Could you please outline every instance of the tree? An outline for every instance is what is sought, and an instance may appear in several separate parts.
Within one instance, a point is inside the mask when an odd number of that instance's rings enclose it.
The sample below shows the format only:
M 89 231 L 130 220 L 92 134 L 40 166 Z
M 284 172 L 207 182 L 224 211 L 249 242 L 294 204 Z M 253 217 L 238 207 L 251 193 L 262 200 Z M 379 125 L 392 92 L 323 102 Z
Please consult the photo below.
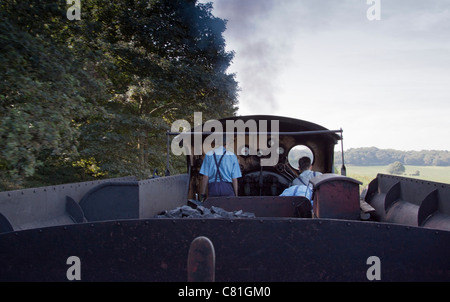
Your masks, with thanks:
M 226 22 L 213 16 L 211 4 L 198 4 L 191 0 L 171 0 L 120 2 L 109 3 L 105 5 L 104 1 L 92 0 L 84 4 L 84 10 L 91 14 L 87 19 L 95 19 L 96 30 L 90 35 L 103 42 L 97 46 L 112 60 L 114 68 L 107 70 L 114 96 L 105 106 L 107 114 L 92 120 L 83 126 L 85 140 L 83 145 L 87 156 L 92 156 L 98 159 L 103 169 L 117 175 L 132 173 L 139 177 L 146 177 L 155 168 L 163 169 L 165 160 L 165 133 L 172 122 L 180 118 L 189 120 L 195 111 L 201 111 L 206 119 L 234 115 L 236 111 L 237 84 L 233 74 L 225 73 L 235 54 L 225 51 L 225 42 L 222 35 Z M 86 30 L 92 26 L 85 23 Z M 112 151 L 104 152 L 105 148 Z
M 107 177 L 133 174 L 140 178 L 147 177 L 155 168 L 164 169 L 166 133 L 173 121 L 181 118 L 189 120 L 194 111 L 202 111 L 205 119 L 235 115 L 237 109 L 237 83 L 234 75 L 226 72 L 235 53 L 225 51 L 225 41 L 222 35 L 226 28 L 226 21 L 212 16 L 212 4 L 199 4 L 194 0 L 152 0 L 118 1 L 82 0 L 82 18 L 78 21 L 69 21 L 66 17 L 67 3 L 62 0 L 34 0 L 26 1 L 5 0 L 0 3 L 0 182 L 24 185 L 26 180 L 37 179 L 44 184 L 82 180 L 87 177 Z M 173 169 L 186 165 L 181 158 Z
M 405 168 L 403 164 L 401 162 L 397 161 L 389 165 L 387 169 L 390 174 L 395 174 L 400 175 L 404 173 L 405 172 Z
M 422 166 L 426 165 L 441 166 L 450 166 L 450 152 L 448 151 L 429 150 L 415 151 L 401 151 L 390 149 L 378 149 L 374 147 L 370 148 L 352 148 L 345 151 L 345 158 L 347 164 L 364 166 L 362 165 L 387 165 L 396 161 L 398 161 L 405 165 L 415 165 Z M 341 152 L 337 151 L 335 154 L 335 164 L 341 164 Z
M 35 6 L 31 3 L 10 1 L 1 2 L 0 40 L 0 110 L 0 177 L 19 186 L 26 178 L 34 176 L 37 170 L 46 165 L 50 165 L 57 161 L 68 164 L 78 155 L 79 133 L 77 123 L 96 109 L 96 102 L 103 97 L 102 84 L 92 74 L 83 57 L 74 57 L 70 49 L 61 44 L 59 40 L 52 37 L 52 32 L 56 37 L 62 28 L 57 22 L 51 23 L 46 17 L 49 13 L 59 11 L 53 6 Z M 47 26 L 36 21 L 31 27 L 33 16 L 41 16 L 51 25 Z M 21 10 L 14 10 L 20 6 Z

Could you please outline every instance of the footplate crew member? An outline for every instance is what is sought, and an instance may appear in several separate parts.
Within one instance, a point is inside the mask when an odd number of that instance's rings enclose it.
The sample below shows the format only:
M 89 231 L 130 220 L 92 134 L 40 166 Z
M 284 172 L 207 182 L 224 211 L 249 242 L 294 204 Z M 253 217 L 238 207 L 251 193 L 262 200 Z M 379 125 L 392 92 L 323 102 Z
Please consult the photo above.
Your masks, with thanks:
M 217 148 L 206 153 L 199 173 L 203 175 L 200 188 L 201 198 L 202 202 L 206 196 L 206 187 L 208 187 L 208 196 L 212 197 L 215 196 L 238 196 L 238 178 L 242 176 L 237 157 L 232 151 L 226 149 L 226 141 L 224 140 L 225 143 Z

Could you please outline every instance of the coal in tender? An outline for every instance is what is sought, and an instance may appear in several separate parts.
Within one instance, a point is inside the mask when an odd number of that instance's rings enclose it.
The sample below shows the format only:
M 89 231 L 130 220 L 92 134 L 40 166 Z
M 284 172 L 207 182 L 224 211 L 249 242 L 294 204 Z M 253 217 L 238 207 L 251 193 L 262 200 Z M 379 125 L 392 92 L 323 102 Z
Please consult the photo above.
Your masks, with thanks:
M 195 209 L 187 205 L 185 205 L 171 210 L 167 210 L 162 212 L 154 218 L 226 218 L 230 219 L 241 218 L 255 218 L 254 213 L 246 212 L 239 210 L 231 212 L 218 207 L 213 206 L 209 209 L 200 205 L 195 208 Z

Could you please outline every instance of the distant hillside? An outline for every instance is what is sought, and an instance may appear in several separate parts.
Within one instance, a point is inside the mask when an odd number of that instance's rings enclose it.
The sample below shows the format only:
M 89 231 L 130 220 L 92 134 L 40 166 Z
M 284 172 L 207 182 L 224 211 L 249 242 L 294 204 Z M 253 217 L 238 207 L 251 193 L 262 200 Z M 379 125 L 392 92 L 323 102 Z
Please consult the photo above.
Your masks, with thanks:
M 415 151 L 402 151 L 391 149 L 379 149 L 375 147 L 364 147 L 362 148 L 352 148 L 344 151 L 344 158 L 345 164 L 361 166 L 376 165 L 387 165 L 392 163 L 398 161 L 405 165 L 428 166 L 450 166 L 450 152 L 448 151 L 429 150 Z M 335 164 L 342 164 L 341 152 L 335 152 Z

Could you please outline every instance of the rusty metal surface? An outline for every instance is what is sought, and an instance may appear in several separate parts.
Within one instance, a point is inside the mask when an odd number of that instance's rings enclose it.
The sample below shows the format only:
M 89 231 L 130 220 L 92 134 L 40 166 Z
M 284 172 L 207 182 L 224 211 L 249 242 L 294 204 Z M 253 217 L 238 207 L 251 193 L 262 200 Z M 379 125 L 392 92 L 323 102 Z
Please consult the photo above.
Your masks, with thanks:
M 305 217 L 303 218 L 311 217 L 311 203 L 307 198 L 299 196 L 246 196 L 242 197 L 209 197 L 202 205 L 208 208 L 212 206 L 219 207 L 227 211 L 243 210 L 245 212 L 251 212 L 257 217 Z
M 215 254 L 214 247 L 212 243 L 208 237 L 200 236 L 195 238 L 190 245 L 188 254 L 187 263 L 187 282 L 214 282 L 215 278 Z
M 376 219 L 380 221 L 395 223 L 412 226 L 418 226 L 437 229 L 450 230 L 450 184 L 440 183 L 384 174 L 379 174 L 369 185 L 365 199 L 370 205 L 376 209 Z
M 66 264 L 68 257 L 75 256 L 80 258 L 81 281 L 153 281 L 157 282 L 186 281 L 187 271 L 187 257 L 190 244 L 197 236 L 207 236 L 215 247 L 216 263 L 215 281 L 367 281 L 368 257 L 375 256 L 380 259 L 381 271 L 381 281 L 450 281 L 450 232 L 392 224 L 325 219 L 261 219 L 221 219 L 162 219 L 132 220 L 86 223 L 15 232 L 0 235 L 0 281 L 67 281 L 66 273 L 70 266 Z
M 310 180 L 314 187 L 318 187 L 322 184 L 330 182 L 337 182 L 339 181 L 353 183 L 357 185 L 361 185 L 363 183 L 355 179 L 342 175 L 331 173 L 327 173 L 325 174 L 319 175 L 315 177 Z
M 314 213 L 316 217 L 323 218 L 348 219 L 358 219 L 360 216 L 360 201 L 359 188 L 360 182 L 351 178 L 334 174 L 322 174 L 322 175 L 315 177 L 310 180 L 314 187 Z

